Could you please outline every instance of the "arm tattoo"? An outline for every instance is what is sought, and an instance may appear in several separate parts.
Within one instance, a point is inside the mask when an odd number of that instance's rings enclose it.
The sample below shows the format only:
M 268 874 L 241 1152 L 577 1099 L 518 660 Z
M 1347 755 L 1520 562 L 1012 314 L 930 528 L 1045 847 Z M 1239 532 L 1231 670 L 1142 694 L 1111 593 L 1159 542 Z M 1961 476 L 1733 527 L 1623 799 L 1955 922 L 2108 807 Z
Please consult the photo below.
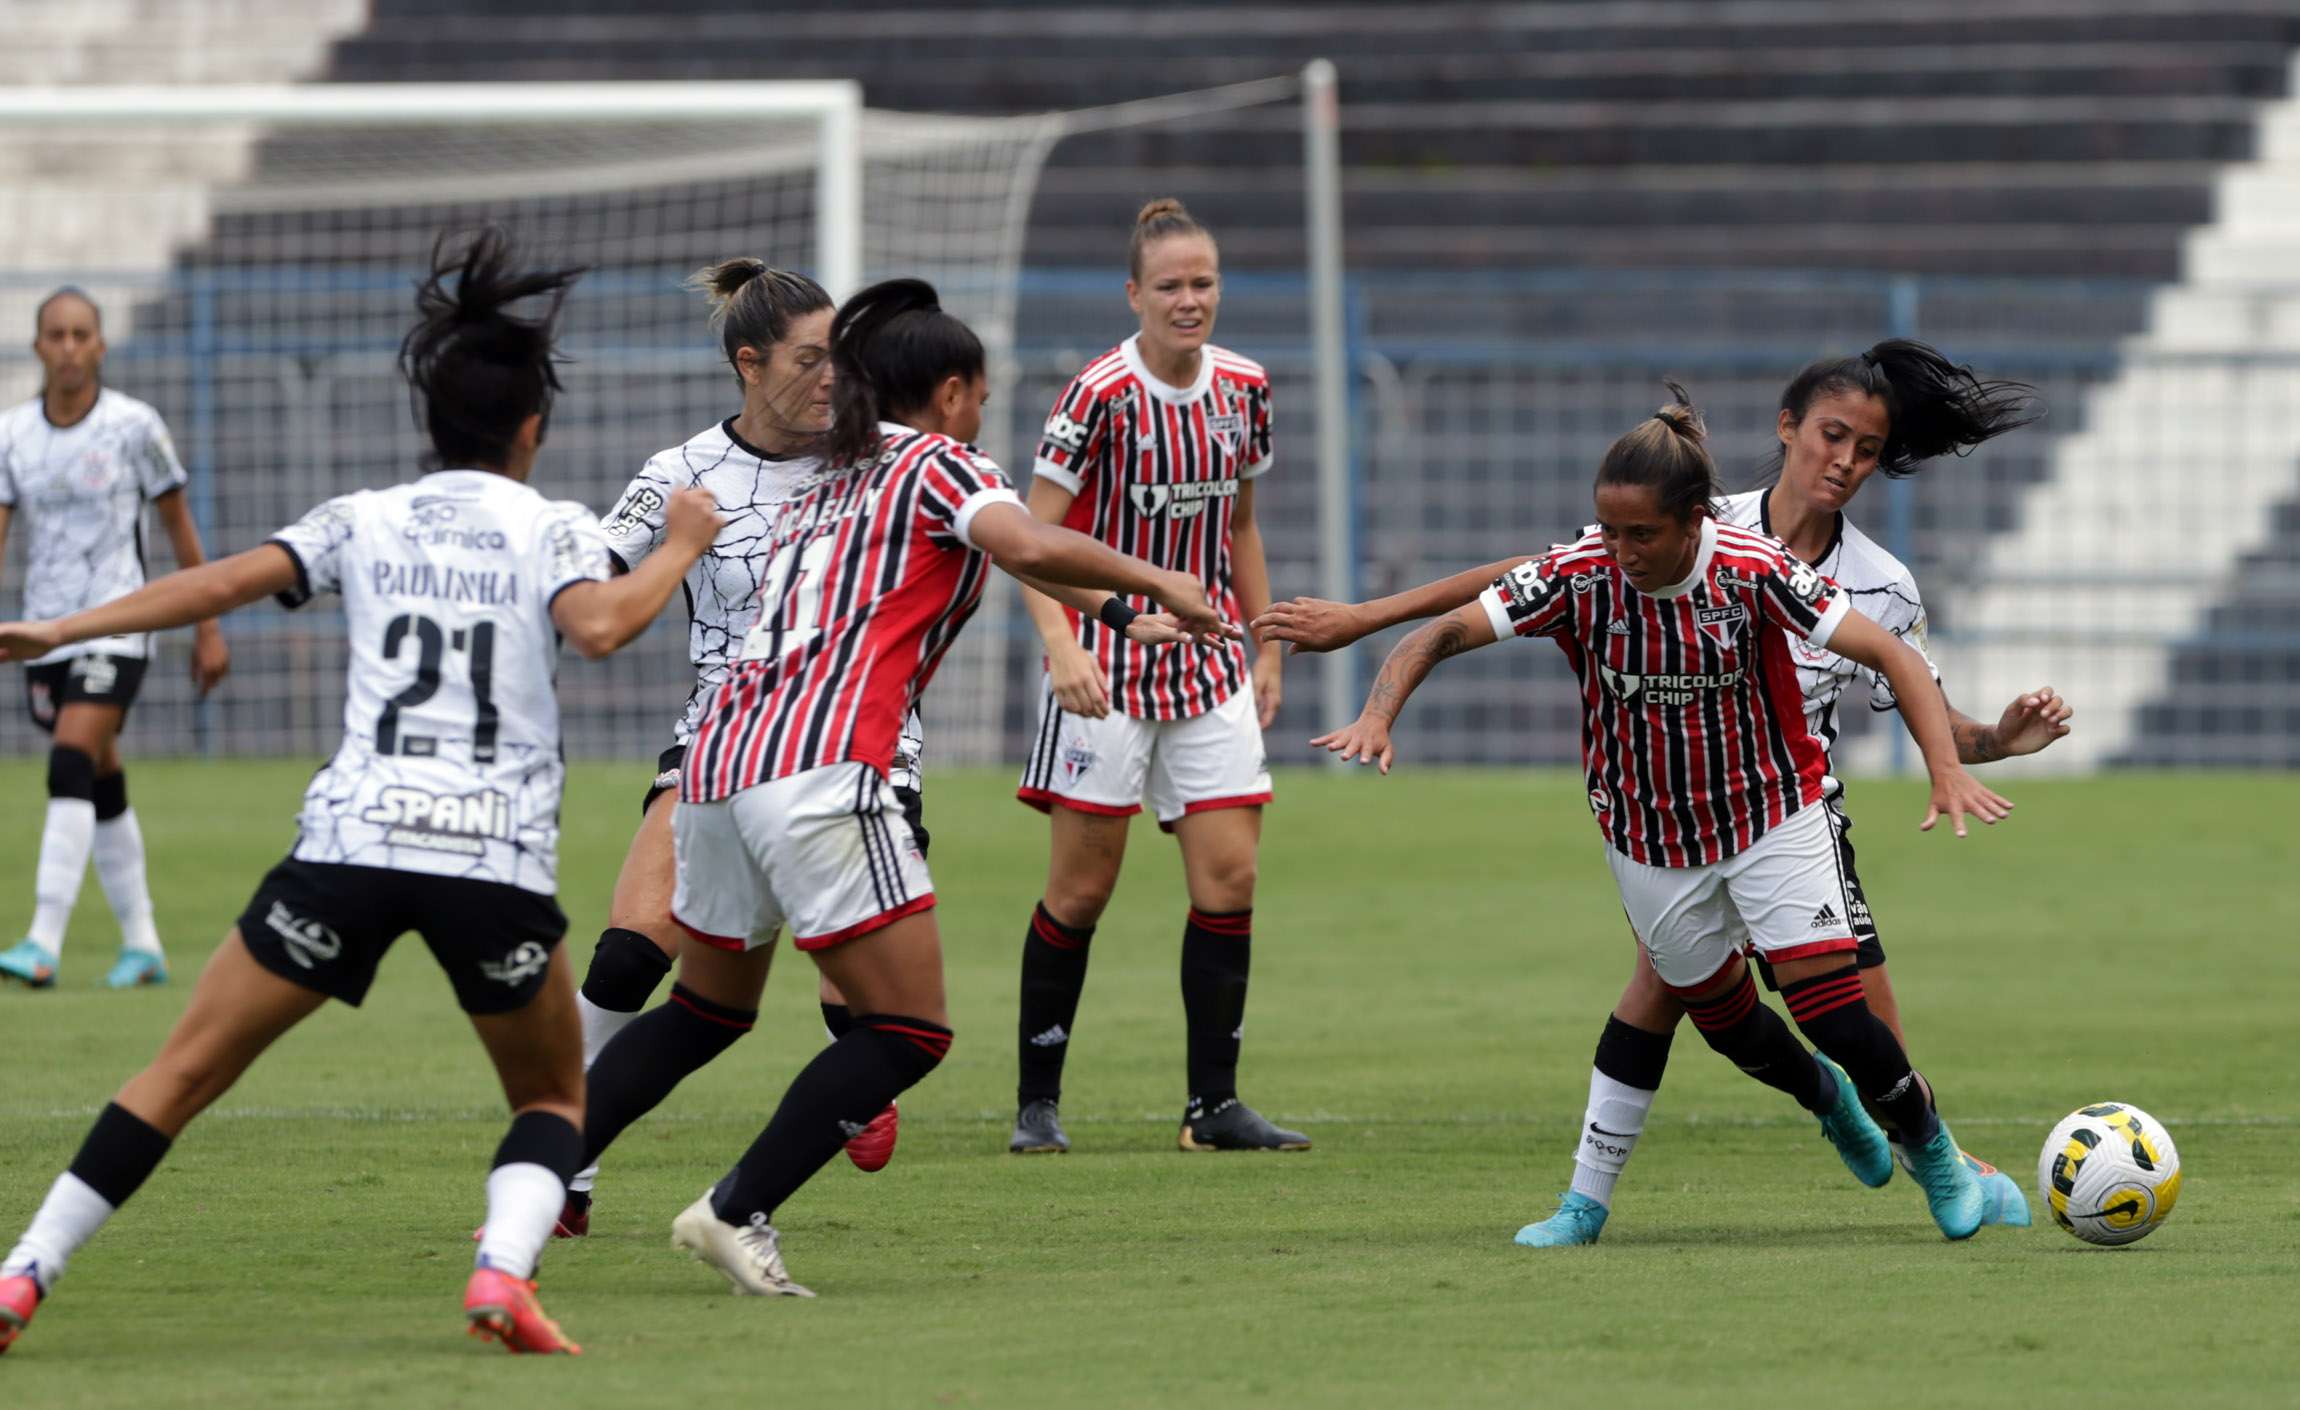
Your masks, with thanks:
M 1958 720 L 1955 732 L 1961 763 L 1968 765 L 1982 764 L 2002 760 L 2006 755 L 1994 729 L 1969 720 Z
M 1394 721 L 1407 698 L 1438 662 L 1467 649 L 1467 632 L 1463 625 L 1450 615 L 1413 632 L 1399 643 L 1384 661 L 1369 694 L 1365 711 L 1386 721 Z

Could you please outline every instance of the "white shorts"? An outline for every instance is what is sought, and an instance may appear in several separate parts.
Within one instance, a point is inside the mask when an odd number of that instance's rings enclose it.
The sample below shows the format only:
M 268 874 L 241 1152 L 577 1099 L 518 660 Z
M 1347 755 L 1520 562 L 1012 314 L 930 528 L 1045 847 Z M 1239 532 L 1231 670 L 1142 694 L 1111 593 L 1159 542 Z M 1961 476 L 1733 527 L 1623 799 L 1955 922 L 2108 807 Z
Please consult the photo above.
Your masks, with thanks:
M 928 869 L 891 785 L 867 764 L 842 763 L 776 779 L 715 802 L 680 802 L 673 814 L 676 880 L 672 910 L 674 919 L 703 943 L 740 952 L 768 945 L 786 924 L 800 950 L 822 949 L 862 935 L 936 904 Z
M 1039 729 L 1016 796 L 1042 812 L 1058 806 L 1104 816 L 1131 816 L 1148 804 L 1166 829 L 1186 814 L 1271 803 L 1272 785 L 1251 689 L 1239 689 L 1212 710 L 1190 718 L 1166 721 L 1145 720 L 1113 712 L 1098 720 L 1061 710 L 1049 682 L 1043 687 Z
M 1850 903 L 1857 893 L 1846 871 L 1827 807 L 1817 803 L 1806 806 L 1742 852 L 1716 864 L 1668 869 L 1639 863 L 1608 847 L 1607 854 L 1628 917 L 1662 982 L 1680 990 L 1699 987 L 1748 950 L 1773 963 L 1858 948 Z

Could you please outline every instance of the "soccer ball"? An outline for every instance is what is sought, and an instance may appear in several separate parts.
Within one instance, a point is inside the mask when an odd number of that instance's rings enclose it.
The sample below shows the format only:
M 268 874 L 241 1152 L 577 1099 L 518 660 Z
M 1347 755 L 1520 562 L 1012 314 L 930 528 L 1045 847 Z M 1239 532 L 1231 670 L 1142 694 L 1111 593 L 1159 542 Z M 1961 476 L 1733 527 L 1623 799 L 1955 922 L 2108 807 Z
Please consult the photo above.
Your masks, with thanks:
M 2097 1245 L 2124 1245 L 2141 1239 L 2170 1217 L 2183 1180 L 2173 1139 L 2155 1119 L 2132 1105 L 2105 1102 L 2083 1107 L 2059 1122 L 2046 1141 L 2038 1162 L 2038 1193 L 2057 1223 L 2079 1239 Z

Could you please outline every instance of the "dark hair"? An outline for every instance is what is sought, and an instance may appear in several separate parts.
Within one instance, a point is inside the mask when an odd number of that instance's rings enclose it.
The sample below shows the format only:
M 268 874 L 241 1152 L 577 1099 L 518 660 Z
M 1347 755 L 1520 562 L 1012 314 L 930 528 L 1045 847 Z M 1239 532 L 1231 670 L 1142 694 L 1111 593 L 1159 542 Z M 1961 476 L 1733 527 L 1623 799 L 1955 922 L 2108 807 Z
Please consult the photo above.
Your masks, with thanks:
M 58 299 L 68 297 L 75 298 L 87 304 L 94 315 L 99 331 L 102 325 L 102 312 L 100 306 L 86 290 L 77 285 L 65 284 L 57 287 L 41 299 L 35 309 L 35 335 L 37 336 L 47 310 Z
M 762 352 L 784 340 L 795 318 L 834 306 L 833 300 L 816 281 L 801 274 L 774 268 L 754 257 L 737 257 L 698 270 L 685 281 L 685 287 L 703 292 L 711 303 L 709 326 L 720 335 L 724 355 L 741 380 L 738 353 L 746 346 Z
M 1889 414 L 1890 430 L 1879 457 L 1879 471 L 1896 478 L 1912 474 L 1933 458 L 1950 453 L 1963 455 L 1989 439 L 2042 418 L 2034 386 L 2014 381 L 1984 381 L 1967 366 L 1954 364 L 1934 348 L 1912 339 L 1883 340 L 1860 355 L 1812 362 L 1788 383 L 1779 406 L 1800 424 L 1815 399 L 1828 394 L 1858 392 L 1881 398 Z M 1770 467 L 1778 473 L 1786 452 L 1777 448 Z
M 1129 245 L 1129 276 L 1137 281 L 1142 277 L 1144 253 L 1150 245 L 1173 236 L 1196 234 L 1203 237 L 1218 250 L 1211 232 L 1186 210 L 1180 200 L 1170 197 L 1155 199 L 1145 204 L 1138 212 Z
M 500 227 L 489 226 L 468 232 L 443 232 L 434 244 L 429 275 L 416 286 L 417 323 L 402 342 L 398 363 L 409 384 L 419 424 L 428 430 L 439 465 L 501 466 L 520 426 L 529 415 L 548 415 L 553 396 L 561 387 L 555 371 L 555 324 L 561 305 L 582 267 L 519 271 L 512 240 Z M 549 300 L 538 317 L 517 317 L 506 306 L 533 297 Z
M 833 423 L 829 435 L 827 458 L 833 464 L 856 464 L 874 453 L 879 442 L 878 422 L 922 409 L 942 382 L 951 376 L 970 378 L 985 371 L 983 343 L 966 324 L 941 309 L 934 286 L 920 279 L 901 278 L 880 282 L 853 295 L 838 311 L 831 329 Z
M 1608 485 L 1638 486 L 1652 489 L 1659 511 L 1683 523 L 1713 503 L 1719 492 L 1715 465 L 1706 445 L 1706 427 L 1684 388 L 1672 380 L 1664 382 L 1674 400 L 1611 444 L 1601 461 L 1594 484 L 1601 488 Z

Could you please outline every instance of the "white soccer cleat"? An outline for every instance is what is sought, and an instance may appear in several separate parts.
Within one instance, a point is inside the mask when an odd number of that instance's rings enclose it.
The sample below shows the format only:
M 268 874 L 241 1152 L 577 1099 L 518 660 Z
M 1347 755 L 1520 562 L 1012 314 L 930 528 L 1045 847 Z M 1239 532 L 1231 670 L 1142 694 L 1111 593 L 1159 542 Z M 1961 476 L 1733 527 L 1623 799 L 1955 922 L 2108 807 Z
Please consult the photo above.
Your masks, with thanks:
M 707 1191 L 673 1220 L 673 1248 L 683 1249 L 728 1277 L 735 1295 L 814 1297 L 815 1293 L 791 1279 L 780 1255 L 778 1232 L 759 1214 L 746 1226 L 730 1225 L 719 1218 L 711 1206 L 711 1191 Z

